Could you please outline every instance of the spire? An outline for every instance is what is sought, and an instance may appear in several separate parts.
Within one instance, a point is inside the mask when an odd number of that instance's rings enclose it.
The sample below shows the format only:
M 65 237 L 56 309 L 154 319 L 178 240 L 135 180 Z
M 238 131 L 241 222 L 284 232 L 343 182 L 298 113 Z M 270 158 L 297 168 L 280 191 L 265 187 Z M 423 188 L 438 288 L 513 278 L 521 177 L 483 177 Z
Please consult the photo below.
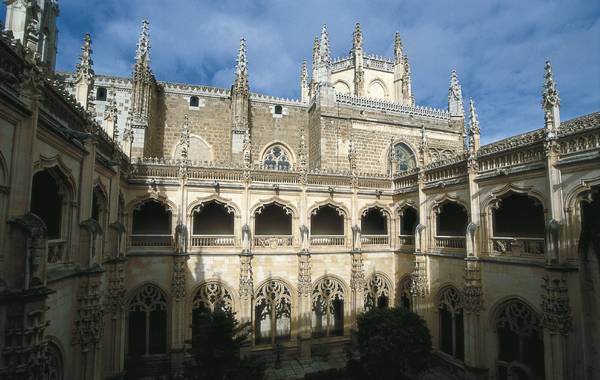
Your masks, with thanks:
M 307 103 L 309 99 L 309 87 L 308 78 L 307 63 L 305 59 L 301 67 L 301 100 L 302 102 Z
M 451 74 L 451 78 L 449 90 L 448 101 L 448 109 L 451 117 L 464 117 L 464 112 L 462 92 L 460 84 L 455 70 L 452 70 Z
M 137 45 L 136 58 L 136 63 L 144 62 L 149 65 L 150 59 L 150 51 L 149 28 L 149 23 L 147 19 L 142 20 L 142 26 Z
M 355 29 L 353 33 L 353 52 L 360 51 L 362 51 L 363 47 L 363 38 L 360 23 L 357 22 L 355 25 Z
M 236 75 L 233 87 L 233 92 L 241 94 L 247 94 L 249 90 L 248 77 L 247 59 L 246 48 L 246 41 L 244 37 L 240 37 L 240 44 L 238 54 L 236 69 Z
M 113 83 L 110 88 L 108 95 L 108 103 L 106 107 L 104 120 L 105 122 L 105 128 L 108 136 L 113 138 L 113 140 L 119 144 L 119 132 L 117 123 L 118 115 L 118 111 L 115 88 Z
M 556 129 L 560 124 L 560 117 L 559 112 L 560 102 L 559 93 L 556 87 L 550 62 L 546 60 L 545 65 L 544 83 L 542 95 L 542 106 L 545 116 L 546 127 Z
M 403 47 L 400 35 L 400 33 L 396 31 L 395 36 L 394 51 L 395 59 L 395 63 L 400 64 L 398 63 L 403 63 L 404 59 L 404 54 Z
M 324 24 L 322 27 L 319 48 L 319 58 L 320 62 L 327 65 L 331 62 L 331 58 L 328 37 L 327 26 Z
M 475 157 L 480 147 L 480 131 L 478 117 L 476 111 L 474 102 L 472 98 L 470 98 L 469 105 L 469 115 L 470 115 L 468 136 L 469 135 L 468 149 L 470 157 Z
M 319 44 L 319 40 L 317 36 L 315 36 L 314 39 L 313 47 L 312 64 L 313 70 L 315 69 L 319 61 L 319 51 L 320 47 Z
M 76 81 L 80 81 L 85 80 L 88 82 L 93 81 L 94 76 L 93 65 L 92 57 L 91 37 L 89 33 L 86 33 L 84 37 L 84 43 L 81 49 L 80 61 L 76 67 Z

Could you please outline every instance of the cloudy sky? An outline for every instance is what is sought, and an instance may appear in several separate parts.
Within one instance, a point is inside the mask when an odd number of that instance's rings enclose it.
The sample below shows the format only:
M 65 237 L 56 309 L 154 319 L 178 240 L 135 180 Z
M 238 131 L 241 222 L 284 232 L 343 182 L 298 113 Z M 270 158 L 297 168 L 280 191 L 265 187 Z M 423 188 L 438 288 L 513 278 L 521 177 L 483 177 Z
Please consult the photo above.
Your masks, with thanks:
M 227 87 L 231 86 L 240 35 L 247 39 L 251 88 L 253 92 L 295 98 L 299 97 L 299 69 L 303 58 L 310 62 L 313 39 L 324 22 L 328 26 L 333 57 L 346 55 L 351 46 L 354 23 L 361 22 L 366 52 L 393 57 L 394 31 L 400 31 L 413 70 L 413 90 L 417 104 L 446 109 L 450 70 L 457 69 L 465 98 L 474 97 L 485 143 L 520 132 L 541 127 L 544 119 L 540 106 L 544 60 L 551 60 L 561 98 L 561 114 L 563 120 L 600 110 L 600 2 L 596 0 L 556 0 L 434 1 L 274 0 L 241 1 L 225 0 L 214 1 L 192 0 L 106 0 L 102 1 L 60 0 L 58 70 L 73 70 L 78 57 L 83 33 L 92 33 L 96 73 L 129 76 L 141 21 L 145 16 L 150 20 L 153 69 L 158 79 L 162 80 Z

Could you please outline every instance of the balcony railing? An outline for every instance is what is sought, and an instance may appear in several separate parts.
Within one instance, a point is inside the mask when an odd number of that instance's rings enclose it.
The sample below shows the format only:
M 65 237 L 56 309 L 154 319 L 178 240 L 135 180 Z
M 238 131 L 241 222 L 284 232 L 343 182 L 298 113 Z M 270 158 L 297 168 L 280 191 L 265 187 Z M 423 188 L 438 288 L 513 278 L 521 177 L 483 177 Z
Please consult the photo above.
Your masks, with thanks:
M 311 246 L 345 246 L 345 236 L 341 235 L 315 235 L 310 237 L 310 242 Z
M 235 246 L 235 240 L 236 240 L 234 235 L 192 235 L 191 240 L 191 247 L 231 247 Z
M 168 234 L 131 234 L 130 237 L 130 246 L 135 247 L 173 247 L 173 239 L 172 235 Z
M 290 247 L 293 245 L 293 235 L 261 235 L 254 237 L 254 246 L 257 248 L 267 248 Z
M 529 255 L 532 256 L 543 256 L 545 251 L 544 238 L 506 237 L 492 237 L 493 249 L 494 253 L 502 255 L 513 256 Z
M 414 246 L 415 242 L 415 240 L 414 235 L 399 235 L 398 238 L 399 245 L 402 247 L 410 246 Z
M 465 249 L 465 237 L 449 236 L 435 236 L 435 247 L 445 249 Z
M 53 264 L 62 262 L 65 258 L 66 245 L 66 241 L 61 239 L 56 239 L 54 240 L 48 240 L 48 252 L 47 261 L 49 264 Z
M 364 245 L 388 245 L 389 243 L 389 236 L 387 235 L 362 235 L 361 238 L 361 244 Z

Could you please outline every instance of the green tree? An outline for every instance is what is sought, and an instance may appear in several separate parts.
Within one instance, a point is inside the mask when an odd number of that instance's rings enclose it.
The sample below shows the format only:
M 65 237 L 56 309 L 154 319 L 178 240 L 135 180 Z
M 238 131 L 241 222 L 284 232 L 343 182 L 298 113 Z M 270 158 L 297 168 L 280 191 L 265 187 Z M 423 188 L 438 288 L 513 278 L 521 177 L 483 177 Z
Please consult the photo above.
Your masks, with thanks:
M 361 356 L 360 363 L 361 370 L 370 378 L 383 380 L 390 379 L 411 378 L 417 373 L 428 368 L 430 364 L 432 346 L 430 333 L 424 320 L 416 314 L 401 308 L 375 308 L 359 316 L 358 321 L 358 343 Z
M 213 312 L 198 310 L 193 313 L 192 330 L 192 346 L 189 352 L 191 358 L 186 364 L 185 370 L 186 378 L 196 380 L 220 380 L 224 379 L 231 380 L 257 380 L 262 379 L 264 372 L 264 365 L 253 358 L 240 358 L 240 349 L 249 336 L 250 332 L 250 323 L 240 324 L 236 319 L 233 313 L 219 310 Z

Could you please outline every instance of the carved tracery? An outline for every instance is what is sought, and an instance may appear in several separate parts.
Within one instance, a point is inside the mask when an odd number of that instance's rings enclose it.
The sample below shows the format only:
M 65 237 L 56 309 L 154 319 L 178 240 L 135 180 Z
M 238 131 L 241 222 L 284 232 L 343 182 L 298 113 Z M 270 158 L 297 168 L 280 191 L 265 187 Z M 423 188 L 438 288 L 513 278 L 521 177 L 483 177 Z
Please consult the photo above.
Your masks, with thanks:
M 389 283 L 382 275 L 375 273 L 370 278 L 365 285 L 365 310 L 369 310 L 376 307 L 388 307 L 390 302 L 391 294 L 391 287 Z
M 230 292 L 220 283 L 216 281 L 209 281 L 201 286 L 197 291 L 192 302 L 194 310 L 204 310 L 212 312 L 219 310 L 229 312 L 233 310 L 233 300 Z
M 255 304 L 255 311 L 256 315 L 255 322 L 256 343 L 274 343 L 279 340 L 286 340 L 290 338 L 291 328 L 291 292 L 287 286 L 282 282 L 278 280 L 269 280 L 258 289 L 256 293 Z
M 337 279 L 330 277 L 326 277 L 317 282 L 312 293 L 312 303 L 314 320 L 313 321 L 313 328 L 315 335 L 339 335 L 343 334 L 343 315 L 344 289 L 342 283 Z

